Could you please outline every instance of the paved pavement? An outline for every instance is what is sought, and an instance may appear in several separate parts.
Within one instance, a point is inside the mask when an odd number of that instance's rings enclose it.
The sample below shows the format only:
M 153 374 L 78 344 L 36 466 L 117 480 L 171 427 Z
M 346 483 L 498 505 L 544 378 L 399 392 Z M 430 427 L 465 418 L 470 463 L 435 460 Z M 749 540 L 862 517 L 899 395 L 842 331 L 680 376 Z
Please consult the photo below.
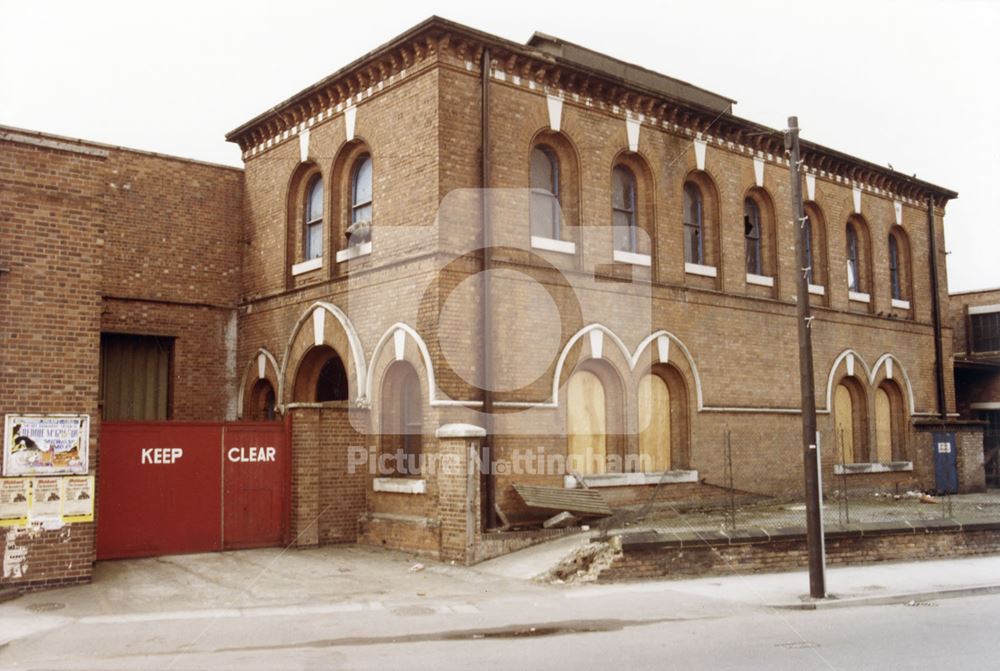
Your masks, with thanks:
M 652 664 L 663 651 L 660 642 L 650 649 L 625 648 L 633 656 L 617 657 L 601 646 L 634 645 L 647 637 L 673 642 L 698 661 L 691 642 L 721 636 L 737 637 L 717 644 L 738 660 L 739 627 L 752 627 L 769 641 L 761 650 L 784 650 L 778 645 L 812 645 L 802 629 L 809 626 L 821 638 L 820 616 L 865 635 L 856 618 L 798 612 L 782 608 L 799 604 L 808 584 L 804 572 L 577 586 L 543 584 L 522 579 L 554 555 L 573 551 L 583 539 L 574 537 L 559 540 L 560 548 L 533 548 L 523 555 L 470 568 L 420 560 L 404 554 L 350 546 L 335 546 L 303 551 L 271 549 L 100 563 L 92 585 L 29 594 L 0 606 L 0 668 L 273 668 L 394 668 L 407 660 L 414 667 L 458 668 L 479 657 L 485 667 L 545 666 L 565 659 L 584 669 L 602 659 Z M 893 602 L 920 605 L 957 594 L 986 593 L 1000 586 L 1000 556 L 953 560 L 830 569 L 828 583 L 837 603 L 853 605 L 852 613 L 900 607 L 893 617 L 919 618 L 903 605 L 860 608 L 864 604 Z M 975 646 L 983 639 L 975 626 L 957 637 L 950 627 L 950 647 L 967 635 Z M 997 621 L 979 618 L 995 647 Z M 954 601 L 1000 604 L 1000 596 L 981 596 Z M 781 652 L 786 662 L 817 658 Z M 846 649 L 835 649 L 844 660 L 853 659 Z

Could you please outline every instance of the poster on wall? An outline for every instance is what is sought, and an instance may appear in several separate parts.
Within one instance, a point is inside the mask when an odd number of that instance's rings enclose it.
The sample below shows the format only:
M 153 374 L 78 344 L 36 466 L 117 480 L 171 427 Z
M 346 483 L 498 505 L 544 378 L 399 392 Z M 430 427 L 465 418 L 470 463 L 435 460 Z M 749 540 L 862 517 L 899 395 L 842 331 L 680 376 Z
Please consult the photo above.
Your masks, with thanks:
M 5 478 L 0 480 L 0 526 L 24 526 L 27 522 L 29 511 L 29 503 L 31 491 L 30 486 L 31 480 L 27 478 Z
M 85 475 L 88 471 L 90 420 L 89 415 L 21 415 L 9 414 L 5 416 L 3 451 L 3 474 L 8 477 L 25 476 L 40 476 L 66 474 Z
M 62 507 L 62 501 L 63 479 L 58 477 L 41 477 L 33 479 L 32 491 L 31 518 L 57 518 L 61 515 Z
M 69 523 L 76 522 L 86 522 L 93 521 L 94 505 L 94 488 L 95 480 L 93 476 L 83 476 L 79 477 L 65 477 L 62 512 L 63 522 Z

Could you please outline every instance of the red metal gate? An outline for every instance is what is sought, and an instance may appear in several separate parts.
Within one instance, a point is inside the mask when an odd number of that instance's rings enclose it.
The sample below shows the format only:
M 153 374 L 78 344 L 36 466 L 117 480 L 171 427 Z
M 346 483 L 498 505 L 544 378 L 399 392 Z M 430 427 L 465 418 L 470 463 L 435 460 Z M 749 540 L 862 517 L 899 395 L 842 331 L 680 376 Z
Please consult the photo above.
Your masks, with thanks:
M 290 506 L 290 422 L 281 423 L 269 422 L 103 422 L 100 431 L 97 531 L 97 559 L 151 556 L 279 545 L 288 541 Z

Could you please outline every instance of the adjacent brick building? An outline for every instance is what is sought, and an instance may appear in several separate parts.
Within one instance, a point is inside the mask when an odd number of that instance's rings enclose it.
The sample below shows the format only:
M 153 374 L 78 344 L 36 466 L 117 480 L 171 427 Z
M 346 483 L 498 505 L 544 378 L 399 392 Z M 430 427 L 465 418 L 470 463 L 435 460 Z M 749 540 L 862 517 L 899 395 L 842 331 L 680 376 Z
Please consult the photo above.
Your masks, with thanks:
M 1000 289 L 953 293 L 950 298 L 950 319 L 954 327 L 954 368 L 957 408 L 963 418 L 985 422 L 984 458 L 987 483 L 992 486 L 1000 486 Z
M 151 371 L 167 365 L 169 385 L 149 379 L 140 386 L 149 419 L 292 418 L 291 536 L 298 546 L 354 540 L 468 561 L 514 546 L 519 538 L 485 531 L 496 519 L 530 516 L 513 484 L 599 487 L 615 505 L 642 502 L 654 483 L 665 483 L 663 498 L 698 500 L 726 487 L 792 498 L 802 489 L 795 299 L 797 272 L 788 169 L 781 132 L 738 118 L 722 96 L 541 34 L 521 45 L 434 17 L 229 133 L 243 152 L 244 171 L 10 129 L 0 133 L 4 239 L 0 300 L 6 310 L 0 411 L 77 412 L 126 419 L 140 387 L 115 387 L 110 362 L 142 361 Z M 826 480 L 846 471 L 855 487 L 934 487 L 931 441 L 923 426 L 947 427 L 956 415 L 952 351 L 942 230 L 944 207 L 956 193 L 807 142 L 803 148 L 817 403 Z M 56 532 L 9 531 L 8 542 L 44 543 L 23 582 L 86 579 L 92 555 L 93 524 Z M 488 474 L 469 467 L 485 444 Z M 70 538 L 75 551 L 53 549 Z

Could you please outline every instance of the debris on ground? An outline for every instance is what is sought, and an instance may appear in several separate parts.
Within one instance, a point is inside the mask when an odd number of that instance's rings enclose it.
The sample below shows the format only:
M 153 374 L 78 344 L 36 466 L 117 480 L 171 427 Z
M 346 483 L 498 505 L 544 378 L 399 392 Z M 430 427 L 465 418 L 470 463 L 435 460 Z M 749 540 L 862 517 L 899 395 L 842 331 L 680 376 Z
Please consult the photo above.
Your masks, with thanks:
M 419 563 L 415 563 L 410 567 L 409 571 L 412 572 L 418 572 L 424 570 L 425 566 L 423 564 Z
M 567 511 L 563 511 L 545 520 L 542 525 L 544 529 L 563 528 L 575 525 L 577 518 L 571 513 Z
M 611 566 L 615 560 L 622 556 L 621 537 L 613 536 L 606 542 L 598 542 L 590 543 L 564 558 L 547 572 L 537 577 L 535 581 L 553 584 L 575 584 L 595 582 L 603 571 Z
M 935 504 L 941 503 L 938 499 L 928 494 L 921 494 L 918 500 L 922 503 Z

